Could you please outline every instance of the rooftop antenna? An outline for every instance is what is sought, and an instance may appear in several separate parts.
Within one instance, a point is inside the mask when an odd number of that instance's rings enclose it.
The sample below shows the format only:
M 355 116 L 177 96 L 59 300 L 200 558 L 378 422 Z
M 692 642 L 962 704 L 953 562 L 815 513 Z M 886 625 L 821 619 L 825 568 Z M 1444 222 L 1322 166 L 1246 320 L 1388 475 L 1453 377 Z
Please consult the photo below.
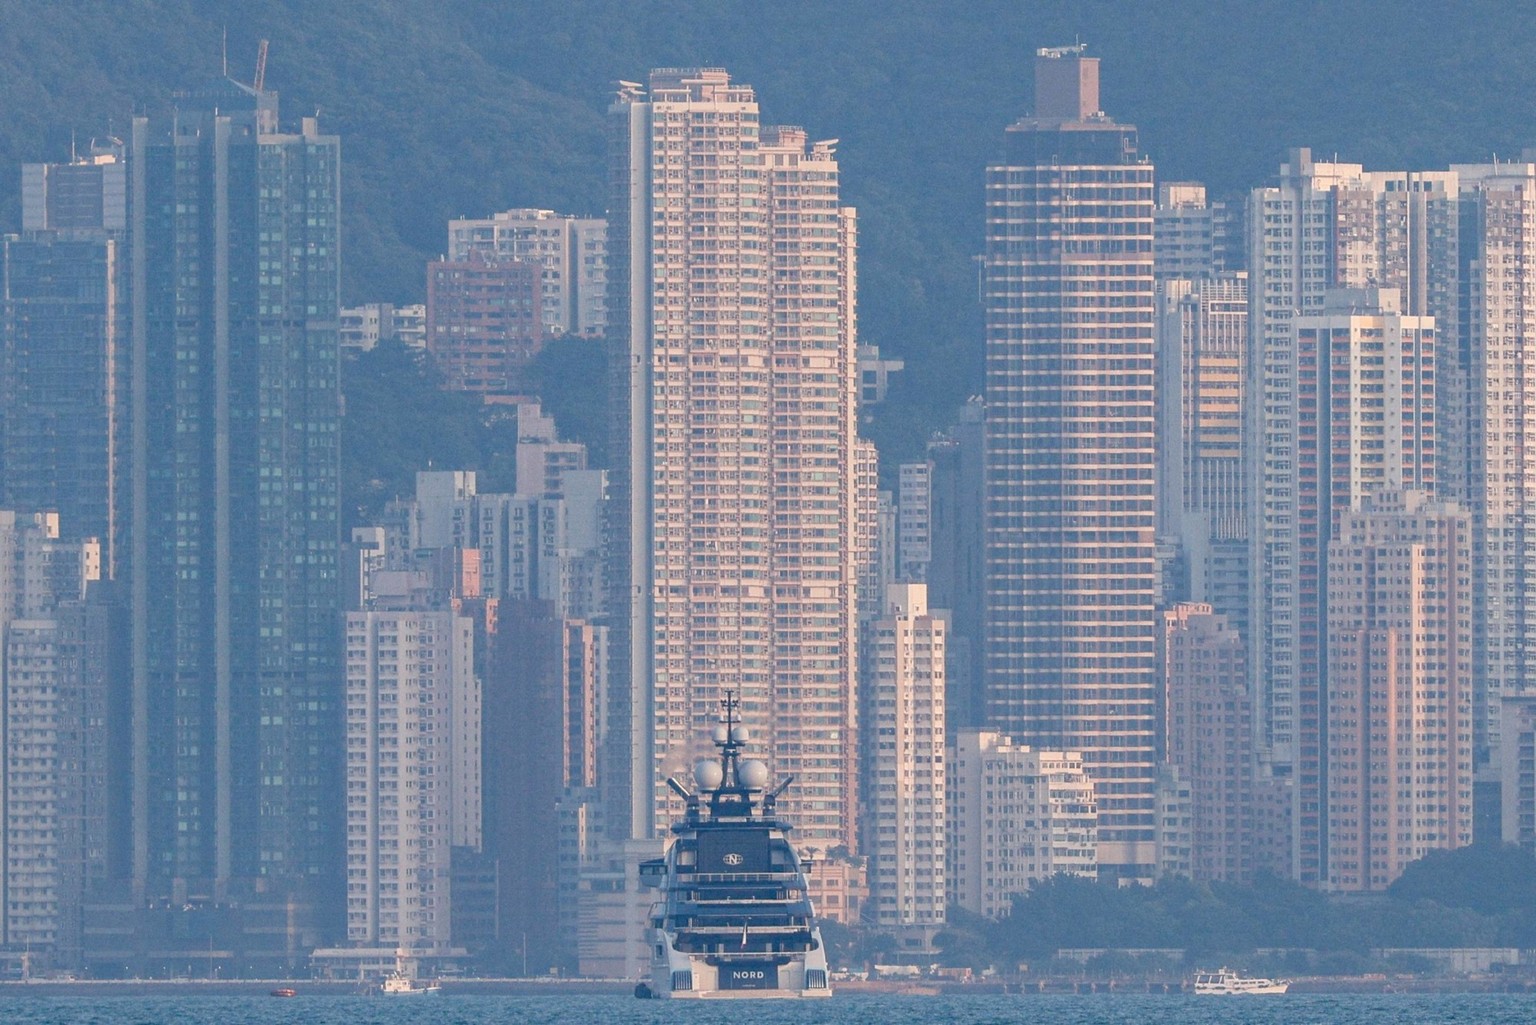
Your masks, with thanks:
M 221 29 L 221 43 L 222 57 L 221 55 L 222 76 L 228 78 L 228 61 L 227 38 L 227 24 Z
M 269 41 L 263 38 L 259 44 L 255 73 L 253 81 L 253 87 L 256 92 L 262 92 L 267 60 Z

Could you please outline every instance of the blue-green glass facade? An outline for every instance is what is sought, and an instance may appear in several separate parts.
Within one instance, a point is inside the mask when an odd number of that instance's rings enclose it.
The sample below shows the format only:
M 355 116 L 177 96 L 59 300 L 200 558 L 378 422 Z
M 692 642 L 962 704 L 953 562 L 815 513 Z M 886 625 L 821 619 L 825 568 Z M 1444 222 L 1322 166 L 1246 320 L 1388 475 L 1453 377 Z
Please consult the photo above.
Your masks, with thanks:
M 223 81 L 206 90 L 179 94 L 174 111 L 134 119 L 129 147 L 129 297 L 131 306 L 131 580 L 133 607 L 133 882 L 145 900 L 189 894 L 220 902 L 263 893 L 289 900 L 288 944 L 323 940 L 341 907 L 343 836 L 337 564 L 339 545 L 339 142 L 307 119 L 296 133 L 277 131 L 276 96 Z

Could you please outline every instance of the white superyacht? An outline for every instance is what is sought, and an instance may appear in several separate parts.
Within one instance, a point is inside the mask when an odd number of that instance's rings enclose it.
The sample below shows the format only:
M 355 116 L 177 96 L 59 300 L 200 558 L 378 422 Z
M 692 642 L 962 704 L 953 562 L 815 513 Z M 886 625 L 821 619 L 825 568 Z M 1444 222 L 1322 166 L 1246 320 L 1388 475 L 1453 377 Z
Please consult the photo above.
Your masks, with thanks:
M 792 826 L 775 814 L 775 802 L 793 780 L 790 776 L 765 793 L 769 772 L 763 761 L 740 758 L 750 733 L 739 723 L 737 699 L 730 693 L 722 702 L 724 714 L 713 735 L 720 759 L 702 759 L 694 765 L 695 793 L 674 779 L 666 781 L 686 802 L 685 818 L 671 826 L 674 837 L 664 857 L 642 864 L 641 880 L 661 891 L 650 918 L 651 969 L 649 982 L 636 987 L 637 996 L 674 999 L 763 998 L 811 998 L 830 996 L 826 955 L 809 896 L 804 868 L 787 838 Z

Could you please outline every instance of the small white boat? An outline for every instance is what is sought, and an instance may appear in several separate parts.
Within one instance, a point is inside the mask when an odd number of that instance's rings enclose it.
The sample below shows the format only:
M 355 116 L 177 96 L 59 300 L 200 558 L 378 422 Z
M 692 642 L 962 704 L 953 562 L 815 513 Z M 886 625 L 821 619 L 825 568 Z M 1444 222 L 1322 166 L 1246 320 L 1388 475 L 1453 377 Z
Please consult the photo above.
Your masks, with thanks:
M 1262 995 L 1287 993 L 1289 981 L 1258 978 L 1249 978 L 1225 968 L 1212 972 L 1196 972 L 1194 979 L 1194 992 L 1198 995 Z
M 381 991 L 384 995 L 421 995 L 437 993 L 441 990 L 441 986 L 433 980 L 414 980 L 399 972 L 393 972 L 382 980 Z
M 428 995 L 440 992 L 442 986 L 433 979 L 420 980 L 416 978 L 416 967 L 415 962 L 404 948 L 396 948 L 396 968 L 382 979 L 379 991 L 386 996 Z

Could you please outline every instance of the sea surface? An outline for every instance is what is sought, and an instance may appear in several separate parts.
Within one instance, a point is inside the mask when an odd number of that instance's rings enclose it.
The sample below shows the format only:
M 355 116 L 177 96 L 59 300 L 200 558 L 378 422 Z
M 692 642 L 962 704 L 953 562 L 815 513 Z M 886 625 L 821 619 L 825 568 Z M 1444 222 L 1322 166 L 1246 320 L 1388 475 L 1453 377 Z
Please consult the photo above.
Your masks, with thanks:
M 0 1023 L 7 1025 L 588 1025 L 735 1025 L 926 1025 L 1339 1025 L 1527 1025 L 1536 1021 L 1536 995 L 1299 995 L 1234 997 L 1154 996 L 1108 994 L 957 997 L 858 995 L 813 1002 L 741 1001 L 701 1003 L 638 1000 L 619 996 L 491 996 L 445 995 L 397 998 L 333 996 L 278 998 L 260 996 L 106 997 L 6 996 L 0 999 Z

